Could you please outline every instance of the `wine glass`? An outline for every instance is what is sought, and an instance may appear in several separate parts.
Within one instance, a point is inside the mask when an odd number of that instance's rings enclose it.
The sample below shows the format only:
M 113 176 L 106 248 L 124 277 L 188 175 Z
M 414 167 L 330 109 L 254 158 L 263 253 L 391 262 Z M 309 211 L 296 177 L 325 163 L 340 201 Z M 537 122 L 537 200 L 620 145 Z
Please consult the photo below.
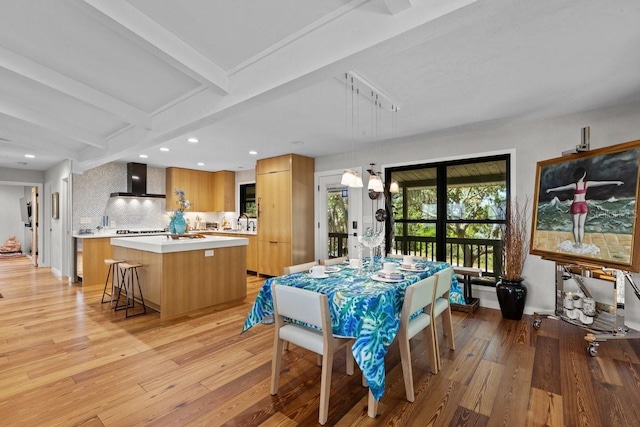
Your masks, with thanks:
M 374 249 L 379 246 L 384 240 L 384 235 L 383 230 L 375 230 L 371 227 L 368 227 L 364 232 L 360 239 L 362 244 L 370 250 L 370 270 L 374 270 Z

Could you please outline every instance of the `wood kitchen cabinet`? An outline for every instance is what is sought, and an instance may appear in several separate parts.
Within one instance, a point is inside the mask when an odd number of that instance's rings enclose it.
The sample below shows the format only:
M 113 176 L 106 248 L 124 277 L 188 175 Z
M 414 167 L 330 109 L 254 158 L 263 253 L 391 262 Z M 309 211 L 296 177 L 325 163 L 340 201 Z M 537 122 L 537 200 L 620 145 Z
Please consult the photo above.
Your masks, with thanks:
M 256 194 L 259 224 L 258 231 L 258 273 L 271 276 L 282 275 L 286 266 L 312 261 L 314 257 L 314 229 L 313 225 L 314 215 L 314 159 L 293 154 L 258 160 L 256 168 Z
M 224 171 L 218 171 L 213 173 L 214 177 L 213 184 L 213 212 L 235 212 L 236 208 L 235 203 L 235 172 L 223 170 Z
M 239 237 L 247 238 L 249 242 L 246 248 L 246 271 L 258 272 L 259 268 L 258 263 L 258 255 L 259 251 L 258 244 L 258 239 L 257 235 L 246 234 L 240 233 L 231 233 L 209 232 L 203 232 L 201 234 L 218 236 Z
M 177 206 L 178 197 L 174 193 L 174 189 L 183 189 L 185 192 L 185 196 L 192 204 L 191 211 L 198 212 L 222 212 L 235 211 L 235 173 L 230 171 L 224 171 L 212 172 L 170 167 L 166 169 L 166 191 L 167 199 L 166 204 L 167 210 L 174 210 Z

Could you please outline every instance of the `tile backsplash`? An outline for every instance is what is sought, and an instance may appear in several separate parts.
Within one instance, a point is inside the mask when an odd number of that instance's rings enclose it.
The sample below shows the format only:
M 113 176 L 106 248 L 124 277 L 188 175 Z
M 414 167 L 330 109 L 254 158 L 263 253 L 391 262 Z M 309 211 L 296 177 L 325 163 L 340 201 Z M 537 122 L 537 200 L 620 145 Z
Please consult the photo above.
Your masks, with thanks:
M 103 224 L 103 217 L 108 217 L 109 224 L 113 224 L 115 229 L 158 228 L 165 228 L 169 220 L 167 213 L 165 199 L 127 198 L 111 198 L 110 193 L 115 192 L 127 191 L 127 163 L 109 163 L 73 176 L 73 230 L 86 229 L 94 229 Z M 147 167 L 147 192 L 154 194 L 165 194 L 165 168 Z

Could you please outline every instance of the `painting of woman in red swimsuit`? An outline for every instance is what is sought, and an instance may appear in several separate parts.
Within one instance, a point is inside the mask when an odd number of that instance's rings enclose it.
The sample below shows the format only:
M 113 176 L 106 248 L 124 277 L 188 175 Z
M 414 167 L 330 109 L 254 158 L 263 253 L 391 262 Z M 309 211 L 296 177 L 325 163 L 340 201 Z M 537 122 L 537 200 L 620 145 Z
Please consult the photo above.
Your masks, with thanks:
M 584 167 L 577 167 L 573 173 L 573 179 L 576 181 L 569 184 L 547 189 L 546 193 L 566 191 L 573 190 L 573 201 L 570 207 L 570 211 L 573 221 L 573 227 L 574 247 L 582 249 L 584 237 L 584 228 L 588 211 L 588 205 L 586 201 L 586 195 L 588 188 L 610 185 L 622 186 L 625 182 L 621 181 L 586 181 L 587 172 Z
M 640 140 L 637 140 L 537 162 L 533 211 L 532 216 L 531 253 L 556 262 L 585 264 L 640 272 L 640 214 L 637 203 L 640 199 Z

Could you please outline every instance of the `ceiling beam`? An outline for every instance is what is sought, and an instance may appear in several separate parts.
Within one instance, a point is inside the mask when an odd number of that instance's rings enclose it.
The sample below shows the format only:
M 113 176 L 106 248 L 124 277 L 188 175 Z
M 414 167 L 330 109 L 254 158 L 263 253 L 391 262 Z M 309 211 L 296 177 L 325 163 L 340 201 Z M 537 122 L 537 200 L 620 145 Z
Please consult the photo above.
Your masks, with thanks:
M 395 15 L 411 7 L 411 0 L 384 0 L 384 3 L 387 7 L 391 15 Z
M 204 91 L 155 115 L 153 132 L 148 132 L 143 139 L 137 137 L 136 129 L 127 130 L 110 139 L 110 153 L 115 159 L 117 147 L 136 140 L 138 147 L 152 146 L 207 126 L 252 108 L 269 102 L 325 80 L 334 78 L 352 69 L 355 61 L 374 62 L 380 57 L 393 54 L 423 43 L 447 32 L 454 31 L 469 20 L 455 18 L 470 13 L 469 6 L 477 4 L 478 0 L 449 0 L 433 5 L 429 0 L 414 0 L 411 12 L 391 17 L 386 13 L 370 14 L 368 10 L 360 11 L 360 7 L 364 8 L 371 0 L 352 0 L 331 16 L 302 30 L 286 42 L 257 55 L 234 69 L 232 79 L 234 92 L 213 101 L 211 91 Z M 104 159 L 102 151 L 90 147 L 83 152 L 81 162 Z M 190 114 L 182 114 L 185 108 L 189 108 Z
M 43 113 L 37 111 L 0 98 L 0 113 L 13 118 L 17 119 L 35 126 L 51 130 L 73 140 L 81 142 L 91 146 L 104 149 L 108 146 L 108 141 L 104 137 L 79 127 L 60 120 L 55 119 Z
M 52 144 L 50 139 L 43 138 L 33 134 L 28 134 L 21 131 L 15 131 L 3 129 L 2 133 L 6 138 L 0 138 L 0 146 L 3 145 L 9 146 L 24 150 L 26 148 L 34 150 L 34 154 L 39 155 L 45 152 L 45 156 L 57 156 L 72 160 L 78 160 L 79 158 L 78 154 L 73 150 L 65 148 L 60 144 Z
M 148 17 L 124 0 L 74 0 L 74 4 L 79 6 L 102 23 L 138 45 L 157 57 L 183 72 L 201 84 L 221 95 L 227 95 L 229 91 L 229 79 L 226 71 L 159 24 Z
M 114 115 L 131 124 L 147 129 L 151 129 L 151 117 L 143 111 L 83 84 L 66 76 L 0 46 L 0 66 L 8 70 L 46 86 Z

